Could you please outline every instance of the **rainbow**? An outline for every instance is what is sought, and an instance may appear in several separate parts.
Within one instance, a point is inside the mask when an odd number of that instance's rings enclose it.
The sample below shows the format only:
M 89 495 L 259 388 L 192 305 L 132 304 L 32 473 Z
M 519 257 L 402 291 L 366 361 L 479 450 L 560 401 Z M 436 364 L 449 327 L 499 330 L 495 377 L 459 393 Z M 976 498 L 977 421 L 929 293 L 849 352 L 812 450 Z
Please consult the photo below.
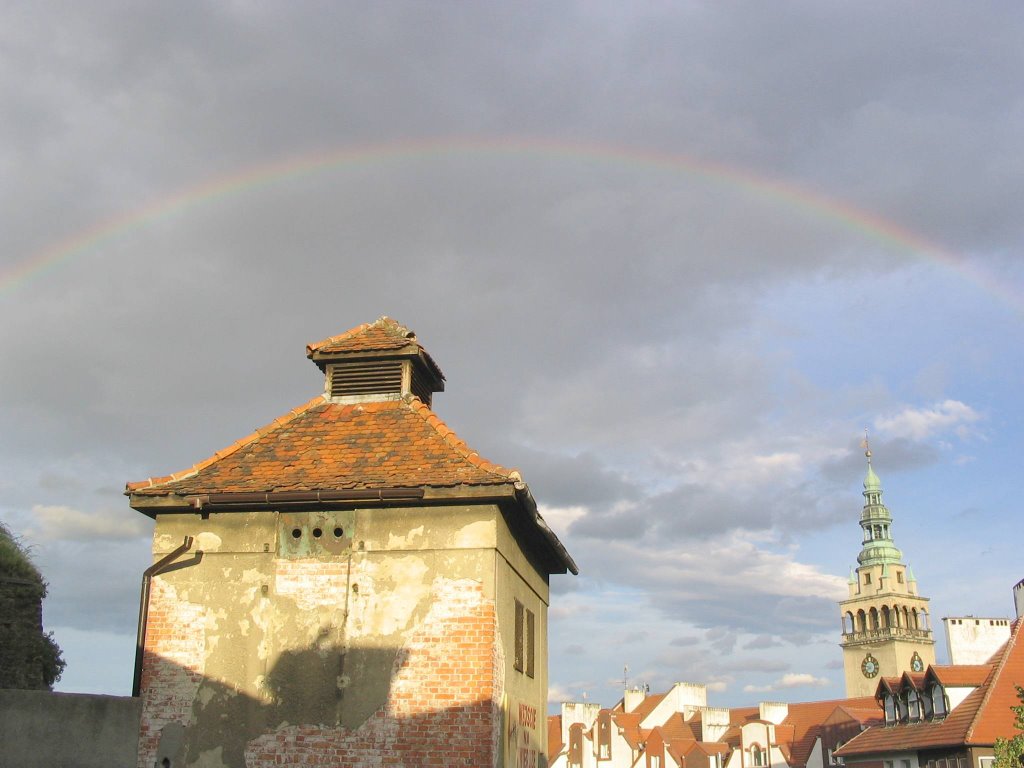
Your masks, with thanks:
M 355 168 L 389 161 L 393 163 L 414 159 L 480 155 L 503 156 L 538 156 L 561 160 L 572 158 L 591 164 L 613 164 L 676 173 L 698 180 L 734 188 L 785 205 L 811 217 L 827 220 L 887 245 L 914 252 L 955 270 L 1024 315 L 1024 302 L 1012 289 L 956 254 L 914 232 L 880 216 L 790 182 L 755 174 L 749 171 L 682 154 L 653 151 L 599 143 L 567 142 L 542 138 L 508 138 L 452 137 L 408 140 L 359 145 L 308 153 L 262 164 L 186 187 L 135 209 L 119 214 L 53 243 L 0 272 L 0 296 L 13 292 L 17 287 L 51 272 L 70 260 L 151 223 L 177 216 L 206 202 L 223 199 L 254 188 L 261 188 L 338 168 Z

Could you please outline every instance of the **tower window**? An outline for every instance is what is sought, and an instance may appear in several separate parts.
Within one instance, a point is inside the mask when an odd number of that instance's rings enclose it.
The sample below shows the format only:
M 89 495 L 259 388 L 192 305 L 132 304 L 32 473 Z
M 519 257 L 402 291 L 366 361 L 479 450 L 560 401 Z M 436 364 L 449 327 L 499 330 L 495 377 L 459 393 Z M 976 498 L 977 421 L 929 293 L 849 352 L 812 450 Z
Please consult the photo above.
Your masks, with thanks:
M 866 585 L 871 583 L 871 574 L 869 573 L 865 573 L 864 578 L 864 582 Z
M 532 678 L 535 677 L 535 616 L 534 612 L 526 608 L 522 602 L 515 600 L 515 643 L 514 668 Z

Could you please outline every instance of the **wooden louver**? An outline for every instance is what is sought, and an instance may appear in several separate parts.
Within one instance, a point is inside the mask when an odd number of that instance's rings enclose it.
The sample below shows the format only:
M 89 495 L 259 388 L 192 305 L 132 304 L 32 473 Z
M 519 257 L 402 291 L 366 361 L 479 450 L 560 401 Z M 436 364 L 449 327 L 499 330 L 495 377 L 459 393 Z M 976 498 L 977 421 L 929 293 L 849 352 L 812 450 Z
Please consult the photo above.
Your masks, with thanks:
M 430 407 L 432 398 L 432 392 L 428 382 L 417 366 L 412 366 L 411 387 L 411 392 L 425 404 Z
M 398 360 L 379 360 L 375 361 L 349 362 L 332 366 L 330 380 L 330 397 L 387 394 L 402 394 L 402 362 Z

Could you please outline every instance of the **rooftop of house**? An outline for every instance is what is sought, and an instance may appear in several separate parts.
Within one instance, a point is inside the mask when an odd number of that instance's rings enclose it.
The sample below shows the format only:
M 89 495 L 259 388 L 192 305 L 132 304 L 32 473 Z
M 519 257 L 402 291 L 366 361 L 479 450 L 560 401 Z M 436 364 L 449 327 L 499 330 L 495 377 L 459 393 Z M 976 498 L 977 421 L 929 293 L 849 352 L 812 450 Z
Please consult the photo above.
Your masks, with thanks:
M 1013 733 L 1014 714 L 1010 708 L 1019 704 L 1015 686 L 1024 684 L 1024 642 L 1020 637 L 1024 623 L 1019 618 L 1013 626 L 1010 638 L 992 658 L 989 665 L 971 665 L 958 670 L 951 666 L 929 667 L 924 680 L 936 679 L 945 686 L 956 687 L 977 686 L 944 718 L 873 726 L 852 739 L 836 753 L 843 757 L 855 757 L 885 753 L 962 745 L 975 746 L 991 746 L 997 737 Z M 904 686 L 914 681 L 904 680 Z M 984 679 L 978 681 L 985 669 Z
M 448 487 L 460 485 L 503 485 L 522 481 L 519 473 L 483 459 L 417 398 L 356 403 L 335 403 L 320 395 L 188 469 L 172 474 L 126 485 L 129 493 L 139 496 L 184 496 L 213 493 L 266 492 L 415 487 Z
M 151 515 L 172 507 L 203 506 L 214 496 L 253 503 L 259 498 L 267 503 L 319 494 L 315 499 L 338 501 L 347 493 L 354 498 L 386 498 L 413 497 L 397 492 L 406 488 L 447 498 L 465 498 L 491 495 L 507 497 L 524 507 L 560 565 L 576 574 L 576 565 L 544 522 L 519 472 L 483 459 L 435 414 L 429 405 L 431 391 L 441 390 L 444 375 L 407 328 L 386 316 L 307 346 L 306 353 L 327 374 L 325 392 L 185 470 L 125 485 L 132 507 Z M 340 368 L 352 373 L 361 388 L 357 394 L 339 394 L 332 389 L 331 376 Z M 365 373 L 366 360 L 396 365 L 400 375 Z
M 716 741 L 702 741 L 702 708 L 667 714 L 664 721 L 642 729 L 639 724 L 667 697 L 666 693 L 647 695 L 629 714 L 622 711 L 623 701 L 610 709 L 601 709 L 602 713 L 609 712 L 616 730 L 632 749 L 640 749 L 656 732 L 675 761 L 696 749 L 706 754 L 723 754 L 742 746 L 744 726 L 759 724 L 771 729 L 771 737 L 766 730 L 764 747 L 770 745 L 779 749 L 790 766 L 806 766 L 811 760 L 813 751 L 824 726 L 851 724 L 859 728 L 883 721 L 883 714 L 873 696 L 788 704 L 784 718 L 777 724 L 761 719 L 761 706 L 728 708 L 728 725 Z M 552 740 L 548 757 L 553 760 L 565 747 Z

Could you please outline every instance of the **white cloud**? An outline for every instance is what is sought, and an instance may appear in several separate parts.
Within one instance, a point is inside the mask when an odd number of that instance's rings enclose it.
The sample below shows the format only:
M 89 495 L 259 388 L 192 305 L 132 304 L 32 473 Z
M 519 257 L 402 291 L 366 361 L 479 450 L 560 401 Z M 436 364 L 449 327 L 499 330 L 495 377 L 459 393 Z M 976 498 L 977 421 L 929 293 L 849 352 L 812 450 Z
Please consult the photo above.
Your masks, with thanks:
M 777 680 L 767 685 L 750 685 L 744 686 L 744 692 L 767 692 L 800 687 L 824 687 L 829 685 L 829 681 L 825 678 L 816 677 L 808 673 L 787 673 Z
M 982 415 L 970 406 L 957 400 L 948 399 L 929 408 L 906 408 L 896 414 L 875 418 L 874 427 L 890 438 L 906 438 L 914 440 L 924 440 L 935 434 L 950 431 L 962 439 L 971 435 L 970 426 L 981 420 Z
M 51 541 L 65 541 L 128 540 L 148 537 L 152 530 L 151 524 L 140 515 L 124 510 L 115 512 L 103 510 L 88 513 L 68 506 L 58 505 L 34 505 L 32 509 L 32 520 L 27 531 L 27 536 L 40 543 Z
M 538 509 L 542 517 L 560 538 L 564 538 L 571 523 L 587 514 L 587 507 L 579 505 L 563 507 L 538 505 Z
M 552 703 L 572 700 L 572 696 L 567 687 L 553 682 L 548 689 L 547 701 Z

